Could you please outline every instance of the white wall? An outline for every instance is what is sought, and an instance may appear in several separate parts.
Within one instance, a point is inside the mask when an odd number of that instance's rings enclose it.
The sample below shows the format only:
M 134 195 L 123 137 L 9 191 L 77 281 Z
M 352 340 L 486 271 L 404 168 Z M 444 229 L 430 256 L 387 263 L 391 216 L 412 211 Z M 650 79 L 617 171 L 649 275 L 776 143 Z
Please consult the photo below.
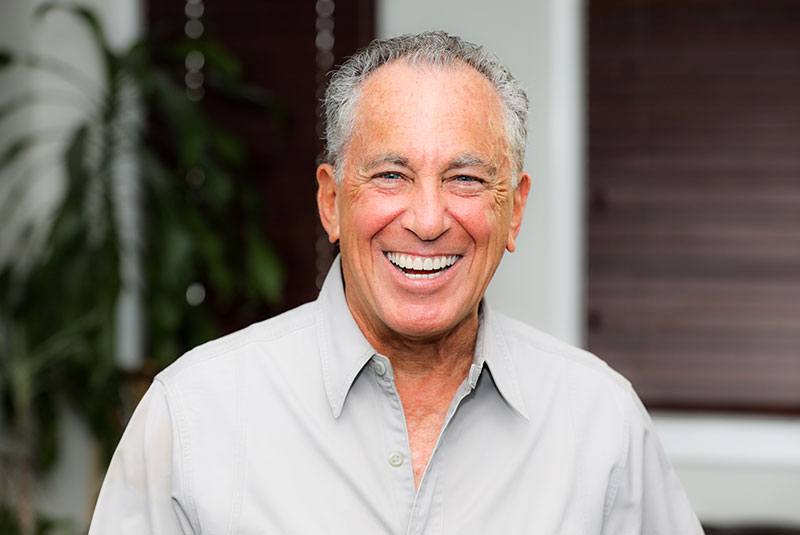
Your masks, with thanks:
M 783 524 L 800 527 L 800 418 L 662 413 L 653 418 L 663 442 L 700 518 L 707 522 L 722 525 L 742 523 L 757 524 Z
M 527 87 L 532 106 L 526 167 L 534 179 L 517 251 L 505 258 L 487 294 L 494 306 L 578 346 L 583 339 L 583 258 L 584 82 L 583 53 L 585 33 L 583 0 L 378 0 L 378 35 L 385 36 L 431 29 L 444 29 L 487 47 L 503 59 L 517 78 Z M 665 446 L 702 521 L 719 523 L 752 522 L 782 522 L 800 525 L 800 419 L 671 414 L 655 414 L 654 419 Z

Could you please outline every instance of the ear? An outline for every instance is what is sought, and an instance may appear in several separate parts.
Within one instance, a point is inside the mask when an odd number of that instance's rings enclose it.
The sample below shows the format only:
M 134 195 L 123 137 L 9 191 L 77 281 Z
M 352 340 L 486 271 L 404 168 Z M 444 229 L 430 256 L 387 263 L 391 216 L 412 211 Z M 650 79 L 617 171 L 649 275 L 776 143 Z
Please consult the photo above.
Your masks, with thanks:
M 328 164 L 321 164 L 317 169 L 316 175 L 318 184 L 317 201 L 319 214 L 321 222 L 329 237 L 330 243 L 335 243 L 339 238 L 339 221 L 338 208 L 336 200 L 337 194 L 337 185 L 334 178 L 334 167 Z
M 509 252 L 515 251 L 515 240 L 518 236 L 531 183 L 530 176 L 526 173 L 522 173 L 519 178 L 519 182 L 513 193 L 513 204 L 508 239 L 506 247 Z

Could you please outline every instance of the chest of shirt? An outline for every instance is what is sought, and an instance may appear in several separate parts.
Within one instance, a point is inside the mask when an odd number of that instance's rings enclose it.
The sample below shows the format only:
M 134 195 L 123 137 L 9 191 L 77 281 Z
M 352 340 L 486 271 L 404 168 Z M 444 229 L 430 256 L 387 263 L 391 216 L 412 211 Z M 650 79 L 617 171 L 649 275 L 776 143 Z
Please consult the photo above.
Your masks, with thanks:
M 197 395 L 186 405 L 193 409 L 184 422 L 185 445 L 179 461 L 188 475 L 185 495 L 174 496 L 177 500 L 192 500 L 203 533 L 276 534 L 414 534 L 525 533 L 565 535 L 599 532 L 608 477 L 619 454 L 615 440 L 603 435 L 602 426 L 584 426 L 569 409 L 568 387 L 541 394 L 547 405 L 533 409 L 528 420 L 512 410 L 495 389 L 486 370 L 475 388 L 461 391 L 451 408 L 420 485 L 416 492 L 403 410 L 389 374 L 378 374 L 367 365 L 352 384 L 340 417 L 334 418 L 317 377 L 276 374 L 273 368 L 267 377 L 257 368 L 237 372 L 236 387 L 228 396 Z

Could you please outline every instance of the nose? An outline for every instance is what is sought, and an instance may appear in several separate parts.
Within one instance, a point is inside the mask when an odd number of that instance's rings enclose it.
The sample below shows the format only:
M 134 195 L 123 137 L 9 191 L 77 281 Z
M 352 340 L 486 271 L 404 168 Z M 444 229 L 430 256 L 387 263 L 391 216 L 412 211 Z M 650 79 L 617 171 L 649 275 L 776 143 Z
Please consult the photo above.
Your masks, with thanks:
M 448 211 L 446 196 L 440 185 L 438 180 L 417 180 L 414 185 L 409 195 L 408 204 L 402 219 L 402 223 L 405 228 L 412 232 L 420 239 L 424 241 L 432 241 L 444 234 L 450 227 L 452 221 Z

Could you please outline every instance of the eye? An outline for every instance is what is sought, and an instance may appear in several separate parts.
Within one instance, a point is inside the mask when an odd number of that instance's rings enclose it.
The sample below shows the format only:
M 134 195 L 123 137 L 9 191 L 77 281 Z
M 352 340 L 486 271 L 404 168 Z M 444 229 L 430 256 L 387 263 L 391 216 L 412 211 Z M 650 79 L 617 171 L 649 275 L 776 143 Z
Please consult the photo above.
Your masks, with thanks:
M 478 188 L 486 184 L 485 180 L 472 175 L 455 175 L 449 178 L 449 182 L 458 187 L 463 188 Z
M 459 195 L 476 195 L 486 190 L 486 181 L 473 175 L 460 174 L 462 175 L 451 175 L 446 181 L 446 185 L 450 191 Z
M 391 171 L 382 172 L 377 174 L 372 177 L 375 178 L 381 178 L 389 180 L 398 180 L 403 178 L 403 175 L 400 173 Z

